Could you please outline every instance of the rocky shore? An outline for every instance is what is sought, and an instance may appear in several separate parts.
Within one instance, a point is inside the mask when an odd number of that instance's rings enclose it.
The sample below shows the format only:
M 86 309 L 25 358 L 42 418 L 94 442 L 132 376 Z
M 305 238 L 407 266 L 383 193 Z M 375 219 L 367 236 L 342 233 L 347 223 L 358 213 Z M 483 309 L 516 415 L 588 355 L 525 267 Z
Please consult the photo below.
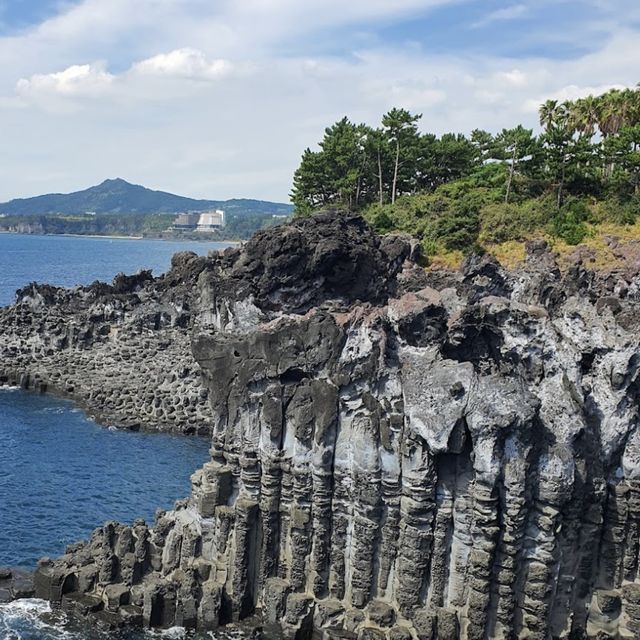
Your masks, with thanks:
M 17 304 L 0 309 L 0 384 L 8 384 L 70 398 L 102 424 L 135 430 L 154 430 L 210 434 L 212 417 L 207 400 L 208 391 L 201 384 L 199 368 L 192 355 L 190 345 L 195 284 L 207 261 L 190 252 L 174 256 L 171 271 L 155 280 L 148 271 L 132 276 L 118 275 L 111 285 L 99 282 L 70 290 L 34 283 L 17 292 Z
M 86 289 L 70 292 L 31 286 L 0 318 L 1 361 L 36 383 L 63 389 L 99 413 L 152 428 L 159 407 L 158 425 L 179 430 L 211 429 L 211 460 L 193 475 L 191 496 L 158 517 L 154 525 L 108 523 L 56 560 L 42 559 L 35 575 L 35 594 L 82 616 L 91 616 L 109 625 L 182 626 L 206 630 L 259 613 L 264 624 L 277 623 L 288 637 L 305 638 L 316 628 L 327 637 L 379 640 L 603 638 L 640 638 L 640 433 L 638 429 L 640 279 L 627 273 L 594 274 L 579 264 L 562 274 L 543 243 L 530 243 L 526 265 L 509 273 L 489 258 L 470 258 L 460 274 L 424 271 L 416 245 L 404 237 L 377 237 L 360 218 L 327 213 L 257 234 L 245 247 L 207 258 L 179 255 L 167 277 L 123 279 L 123 291 Z M 173 381 L 195 413 L 175 408 L 174 389 L 157 382 L 180 365 L 190 373 Z M 119 410 L 117 390 L 95 400 L 109 379 L 108 390 L 122 384 L 132 401 Z M 60 383 L 53 377 L 59 364 L 67 368 Z
M 35 592 L 33 581 L 33 573 L 24 570 L 4 568 L 0 568 L 0 604 L 5 604 L 14 600 L 33 597 Z

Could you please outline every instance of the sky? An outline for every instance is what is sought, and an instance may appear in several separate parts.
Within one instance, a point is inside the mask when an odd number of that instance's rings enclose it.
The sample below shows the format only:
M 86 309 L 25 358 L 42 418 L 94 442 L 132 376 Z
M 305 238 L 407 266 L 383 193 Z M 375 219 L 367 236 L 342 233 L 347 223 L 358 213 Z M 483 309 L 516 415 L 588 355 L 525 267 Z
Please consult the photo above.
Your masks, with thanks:
M 635 86 L 640 80 L 640 4 L 636 0 L 141 0 L 0 0 L 0 201 L 44 193 L 75 191 L 114 177 L 187 196 L 216 199 L 242 197 L 287 201 L 293 174 L 306 147 L 314 148 L 326 127 L 344 116 L 377 127 L 383 113 L 396 106 L 421 114 L 420 129 L 439 134 L 450 131 L 468 133 L 477 127 L 494 132 L 520 123 L 536 129 L 538 104 L 549 98 L 570 99 L 616 87 Z

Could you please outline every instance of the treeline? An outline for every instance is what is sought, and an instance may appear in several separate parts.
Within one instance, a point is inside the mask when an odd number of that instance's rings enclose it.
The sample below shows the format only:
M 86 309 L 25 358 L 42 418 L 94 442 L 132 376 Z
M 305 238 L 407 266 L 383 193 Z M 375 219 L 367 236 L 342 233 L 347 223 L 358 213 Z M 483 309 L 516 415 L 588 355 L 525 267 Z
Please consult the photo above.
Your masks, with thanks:
M 52 215 L 11 215 L 0 218 L 0 230 L 27 233 L 95 235 L 129 235 L 134 236 L 160 232 L 166 230 L 172 223 L 175 218 L 174 214 L 107 214 L 85 215 Z
M 421 235 L 428 241 L 440 241 L 448 248 L 465 248 L 475 243 L 517 239 L 540 227 L 573 243 L 579 242 L 586 232 L 585 223 L 602 221 L 633 222 L 640 207 L 640 89 L 626 89 L 566 102 L 548 100 L 538 110 L 542 133 L 537 134 L 521 125 L 495 134 L 475 129 L 469 137 L 459 134 L 435 135 L 418 131 L 421 115 L 395 108 L 383 116 L 380 128 L 351 123 L 346 117 L 327 129 L 317 151 L 306 149 L 294 177 L 292 199 L 298 215 L 329 206 L 363 211 L 381 230 L 400 229 Z
M 118 235 L 154 237 L 178 237 L 214 240 L 240 240 L 247 239 L 257 231 L 284 221 L 281 216 L 275 217 L 270 214 L 240 214 L 232 213 L 227 216 L 227 224 L 223 228 L 205 236 L 201 233 L 181 233 L 169 231 L 175 219 L 175 214 L 109 214 L 90 215 L 35 215 L 29 216 L 21 215 L 0 217 L 0 231 L 36 234 Z

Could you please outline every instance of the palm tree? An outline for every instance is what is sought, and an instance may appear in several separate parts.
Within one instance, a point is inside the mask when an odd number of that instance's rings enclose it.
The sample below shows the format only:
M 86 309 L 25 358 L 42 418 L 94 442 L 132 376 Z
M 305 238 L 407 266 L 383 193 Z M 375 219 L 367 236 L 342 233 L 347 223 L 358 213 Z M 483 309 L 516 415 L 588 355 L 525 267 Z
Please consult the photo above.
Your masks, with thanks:
M 570 128 L 570 112 L 572 107 L 572 103 L 567 100 L 562 103 L 558 106 L 556 110 L 555 121 L 555 125 L 557 128 L 566 130 Z
M 554 129 L 561 128 L 567 128 L 571 103 L 567 101 L 559 104 L 557 100 L 548 100 L 542 104 L 539 110 L 539 117 L 540 125 L 544 128 L 547 133 Z
M 640 123 L 640 83 L 637 88 L 633 90 L 630 90 L 629 101 L 629 112 L 630 126 L 634 126 Z
M 539 117 L 540 125 L 547 131 L 548 131 L 555 126 L 558 107 L 558 101 L 549 99 L 542 104 L 539 109 Z
M 622 124 L 623 127 L 634 126 L 640 119 L 640 90 L 627 88 L 621 92 Z
M 601 96 L 601 105 L 598 124 L 603 137 L 606 138 L 610 135 L 616 135 L 623 125 L 625 97 L 621 91 L 617 89 L 613 89 Z
M 599 98 L 591 95 L 590 95 L 569 104 L 569 120 L 571 124 L 581 137 L 585 137 L 590 139 L 594 135 L 599 113 L 600 105 Z

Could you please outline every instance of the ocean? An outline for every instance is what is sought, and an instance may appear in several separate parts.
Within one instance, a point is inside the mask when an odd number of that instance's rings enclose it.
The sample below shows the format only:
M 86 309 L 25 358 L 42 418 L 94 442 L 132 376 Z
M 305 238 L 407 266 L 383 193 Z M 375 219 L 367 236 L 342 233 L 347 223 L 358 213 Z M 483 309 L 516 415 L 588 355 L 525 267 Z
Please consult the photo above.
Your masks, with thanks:
M 46 236 L 0 233 L 0 307 L 15 302 L 15 291 L 33 281 L 68 287 L 100 280 L 110 282 L 118 272 L 134 273 L 141 269 L 152 269 L 155 276 L 170 268 L 171 256 L 176 252 L 189 250 L 205 256 L 210 250 L 219 250 L 231 245 L 225 242 L 200 242 L 59 236 Z
M 152 523 L 156 508 L 171 509 L 176 500 L 189 495 L 190 475 L 208 459 L 208 439 L 167 434 L 134 433 L 107 429 L 94 423 L 68 401 L 15 389 L 1 388 L 0 396 L 0 566 L 21 566 L 33 570 L 39 557 L 60 555 L 67 544 L 87 537 L 94 528 L 109 520 L 131 523 L 140 516 Z M 96 279 L 110 281 L 119 272 L 133 273 L 143 268 L 151 268 L 156 275 L 169 269 L 171 256 L 178 251 L 191 250 L 200 254 L 226 247 L 229 243 L 216 243 L 0 234 L 0 305 L 12 304 L 16 289 L 34 281 L 66 286 L 90 283 Z M 0 606 L 0 640 L 45 640 L 99 638 L 138 639 L 145 634 L 124 632 L 115 634 L 76 626 L 58 612 L 50 612 L 47 603 L 29 600 Z M 183 631 L 176 629 L 163 633 L 169 637 L 182 637 Z

